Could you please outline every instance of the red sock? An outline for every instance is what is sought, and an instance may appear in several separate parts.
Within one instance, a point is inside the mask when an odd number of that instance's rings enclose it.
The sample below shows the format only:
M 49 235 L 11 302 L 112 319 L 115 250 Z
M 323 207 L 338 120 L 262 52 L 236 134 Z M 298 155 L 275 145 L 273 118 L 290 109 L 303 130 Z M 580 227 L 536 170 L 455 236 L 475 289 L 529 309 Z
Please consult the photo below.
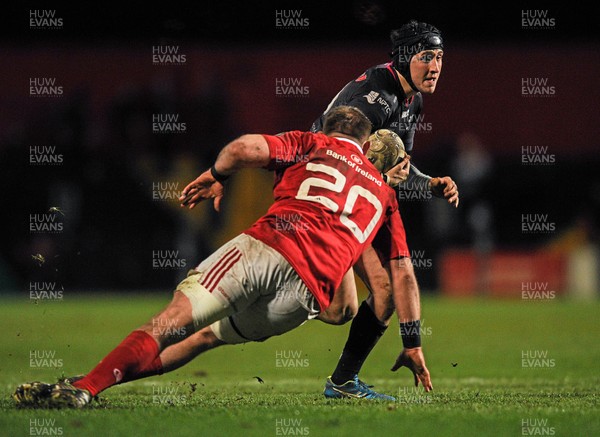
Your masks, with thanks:
M 134 379 L 139 379 L 134 377 L 156 365 L 156 358 L 160 362 L 158 345 L 152 336 L 143 331 L 135 330 L 128 336 L 111 352 L 88 374 L 82 379 L 72 384 L 79 388 L 86 389 L 94 396 L 109 387 L 118 383 Z M 162 369 L 162 362 L 159 368 Z
M 147 367 L 145 367 L 135 374 L 130 375 L 132 376 L 127 375 L 121 382 L 122 383 L 144 378 L 163 374 L 163 370 L 162 361 L 159 354 Z

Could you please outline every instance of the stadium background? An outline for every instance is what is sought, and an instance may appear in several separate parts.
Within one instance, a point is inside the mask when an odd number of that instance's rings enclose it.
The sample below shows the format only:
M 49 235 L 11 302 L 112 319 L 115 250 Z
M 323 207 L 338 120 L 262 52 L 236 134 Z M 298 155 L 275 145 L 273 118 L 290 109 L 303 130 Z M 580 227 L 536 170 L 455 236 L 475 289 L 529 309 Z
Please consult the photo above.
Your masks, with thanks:
M 3 218 L 0 255 L 0 283 L 2 291 L 28 295 L 33 284 L 51 284 L 65 294 L 95 291 L 171 289 L 188 269 L 263 213 L 271 202 L 271 175 L 247 170 L 232 179 L 221 216 L 206 206 L 191 212 L 179 208 L 174 198 L 187 182 L 210 164 L 221 146 L 244 132 L 274 133 L 292 129 L 308 129 L 334 95 L 348 81 L 372 65 L 388 61 L 388 31 L 413 17 L 431 22 L 443 31 L 446 44 L 444 67 L 436 94 L 424 98 L 424 111 L 417 130 L 413 158 L 420 169 L 432 175 L 452 175 L 459 183 L 462 204 L 456 212 L 439 200 L 409 199 L 401 206 L 420 281 L 425 293 L 520 295 L 523 287 L 541 286 L 556 293 L 597 294 L 599 201 L 597 91 L 590 78 L 600 66 L 598 39 L 584 14 L 567 8 L 546 10 L 554 25 L 543 28 L 521 26 L 523 8 L 416 7 L 409 12 L 390 2 L 356 1 L 343 8 L 333 4 L 318 7 L 305 2 L 288 2 L 274 7 L 235 2 L 228 6 L 174 7 L 159 11 L 133 6 L 127 9 L 76 7 L 51 9 L 64 21 L 58 29 L 29 28 L 29 9 L 17 10 L 11 23 L 3 28 L 0 135 Z M 59 96 L 40 98 L 29 95 L 31 78 L 53 78 L 63 91 Z M 152 132 L 152 116 L 169 114 L 185 124 L 184 133 Z M 178 65 L 152 62 L 155 47 L 171 47 L 186 59 Z M 62 223 L 58 232 L 32 232 L 32 215 Z M 276 10 L 297 13 L 301 24 L 288 29 L 276 23 Z M 523 80 L 545 85 L 529 96 L 522 91 Z M 59 165 L 31 163 L 43 156 L 61 156 Z M 282 94 L 277 85 L 296 85 L 292 94 Z M 49 219 L 51 206 L 61 210 Z M 31 257 L 42 253 L 43 263 Z
M 416 4 L 369 0 L 340 2 L 237 2 L 145 4 L 4 5 L 0 30 L 0 172 L 2 216 L 0 231 L 0 322 L 2 361 L 0 368 L 0 435 L 319 435 L 404 434 L 430 436 L 599 435 L 598 392 L 598 228 L 599 222 L 598 89 L 593 82 L 600 63 L 596 16 L 584 8 L 494 4 Z M 426 97 L 413 160 L 429 174 L 450 174 L 460 182 L 461 205 L 457 211 L 438 200 L 404 199 L 402 212 L 423 292 L 422 337 L 435 391 L 427 394 L 413 386 L 409 370 L 389 371 L 401 345 L 396 321 L 370 355 L 360 375 L 380 392 L 396 395 L 398 402 L 382 404 L 328 401 L 321 394 L 324 380 L 337 361 L 350 326 L 329 326 L 316 321 L 270 341 L 220 348 L 171 373 L 111 388 L 86 411 L 16 409 L 11 394 L 19 383 L 87 372 L 124 336 L 166 305 L 176 282 L 209 251 L 253 222 L 271 203 L 272 176 L 262 171 L 244 171 L 232 179 L 222 215 L 205 204 L 190 213 L 171 201 L 189 180 L 208 166 L 221 146 L 241 133 L 307 129 L 341 86 L 371 65 L 387 61 L 388 30 L 412 18 L 434 23 L 444 32 L 446 47 L 443 71 L 436 94 Z M 185 133 L 152 132 L 154 115 L 177 117 L 186 126 Z M 186 58 L 180 65 L 152 64 L 154 47 L 175 49 Z M 30 12 L 33 7 L 61 19 L 58 28 L 30 28 Z M 30 81 L 53 79 L 62 92 L 46 97 L 31 96 Z M 553 25 L 522 27 L 522 12 L 545 13 Z M 300 26 L 290 29 L 276 25 L 277 10 L 301 16 Z M 299 84 L 294 96 L 278 94 L 277 83 Z M 544 84 L 529 95 L 522 82 Z

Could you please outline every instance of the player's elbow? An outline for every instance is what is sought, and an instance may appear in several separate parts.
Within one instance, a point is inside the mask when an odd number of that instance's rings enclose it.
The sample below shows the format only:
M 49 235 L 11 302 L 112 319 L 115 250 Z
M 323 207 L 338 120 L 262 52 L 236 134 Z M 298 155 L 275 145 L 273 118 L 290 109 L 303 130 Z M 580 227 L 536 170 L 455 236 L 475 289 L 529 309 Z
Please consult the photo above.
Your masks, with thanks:
M 243 163 L 252 166 L 255 164 L 263 164 L 265 160 L 268 161 L 269 156 L 268 147 L 262 135 L 249 134 L 245 134 L 236 139 L 232 144 L 232 147 L 230 151 L 232 157 L 236 162 Z
M 230 144 L 229 151 L 230 156 L 236 161 L 240 161 L 245 159 L 248 154 L 250 147 L 249 135 L 242 135 Z

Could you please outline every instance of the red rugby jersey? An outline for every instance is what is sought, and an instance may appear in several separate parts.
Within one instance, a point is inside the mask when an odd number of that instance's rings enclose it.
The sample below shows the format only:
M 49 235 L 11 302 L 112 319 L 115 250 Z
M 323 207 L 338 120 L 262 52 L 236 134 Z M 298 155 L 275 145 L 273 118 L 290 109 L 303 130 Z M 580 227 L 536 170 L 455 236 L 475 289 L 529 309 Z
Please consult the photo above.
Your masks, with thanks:
M 270 150 L 270 162 L 267 168 L 276 171 L 274 190 L 275 201 L 266 214 L 244 232 L 265 243 L 281 253 L 292 266 L 316 298 L 322 310 L 328 307 L 345 273 L 358 259 L 364 248 L 371 244 L 376 248 L 383 261 L 400 257 L 409 256 L 403 224 L 399 214 L 394 190 L 384 183 L 378 170 L 367 160 L 358 144 L 346 139 L 330 137 L 320 133 L 293 131 L 274 136 L 264 135 Z

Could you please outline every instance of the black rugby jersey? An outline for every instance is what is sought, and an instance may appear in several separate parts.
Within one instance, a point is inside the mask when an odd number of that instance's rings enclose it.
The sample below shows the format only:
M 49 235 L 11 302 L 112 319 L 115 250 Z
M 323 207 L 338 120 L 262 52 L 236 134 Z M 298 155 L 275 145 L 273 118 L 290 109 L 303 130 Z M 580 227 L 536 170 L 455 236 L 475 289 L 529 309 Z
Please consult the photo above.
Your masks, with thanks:
M 323 114 L 312 124 L 311 131 L 316 132 L 322 130 L 325 114 L 333 107 L 345 105 L 356 107 L 362 111 L 369 119 L 373 125 L 372 131 L 385 128 L 396 132 L 403 141 L 407 153 L 412 153 L 414 135 L 418 117 L 422 108 L 422 95 L 418 92 L 412 97 L 407 99 L 397 75 L 390 62 L 372 67 L 356 79 L 348 83 L 333 99 Z

